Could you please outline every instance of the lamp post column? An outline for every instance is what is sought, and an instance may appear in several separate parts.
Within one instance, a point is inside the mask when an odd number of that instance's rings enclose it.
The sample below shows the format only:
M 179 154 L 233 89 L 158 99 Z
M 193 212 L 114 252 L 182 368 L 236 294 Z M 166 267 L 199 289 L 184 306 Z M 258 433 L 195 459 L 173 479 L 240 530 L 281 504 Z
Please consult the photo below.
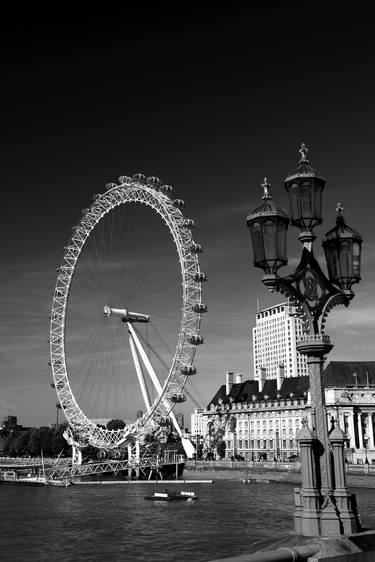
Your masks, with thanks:
M 297 350 L 306 356 L 309 369 L 313 434 L 316 439 L 316 483 L 320 496 L 321 511 L 316 513 L 316 517 L 320 520 L 320 533 L 330 535 L 340 534 L 340 520 L 335 504 L 332 500 L 333 493 L 332 470 L 332 462 L 328 437 L 326 408 L 322 376 L 324 357 L 333 347 L 328 336 L 313 335 L 307 336 L 297 344 Z M 304 521 L 303 535 L 309 534 L 305 524 L 311 524 L 311 535 L 316 531 L 317 522 L 312 516 L 309 521 Z M 301 492 L 304 497 L 304 488 Z
M 319 444 L 320 474 L 320 486 L 323 496 L 332 492 L 332 478 L 328 439 L 327 421 L 324 390 L 322 380 L 322 376 L 324 357 L 333 347 L 327 336 L 322 336 L 315 335 L 308 336 L 297 344 L 297 350 L 302 354 L 306 355 L 309 371 L 313 433 L 317 439 Z

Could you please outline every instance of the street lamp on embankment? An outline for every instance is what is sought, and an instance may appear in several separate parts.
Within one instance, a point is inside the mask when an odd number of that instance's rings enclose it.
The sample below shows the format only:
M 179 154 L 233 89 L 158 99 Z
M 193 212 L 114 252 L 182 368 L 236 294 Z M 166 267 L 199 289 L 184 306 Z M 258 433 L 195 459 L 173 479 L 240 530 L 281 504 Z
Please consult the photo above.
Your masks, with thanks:
M 341 203 L 337 207 L 336 225 L 326 233 L 322 243 L 325 255 L 328 277 L 323 272 L 314 254 L 313 248 L 315 239 L 314 228 L 322 223 L 322 194 L 326 183 L 324 178 L 312 168 L 307 157 L 307 149 L 303 143 L 300 150 L 301 157 L 297 169 L 286 177 L 285 186 L 289 200 L 290 215 L 273 201 L 269 184 L 266 177 L 262 185 L 264 191 L 262 204 L 248 215 L 247 224 L 250 230 L 253 248 L 254 266 L 264 271 L 263 282 L 271 292 L 276 291 L 287 296 L 289 302 L 295 306 L 304 326 L 304 337 L 297 342 L 297 350 L 308 358 L 311 401 L 311 428 L 306 417 L 297 436 L 300 445 L 301 457 L 302 487 L 295 494 L 295 532 L 307 536 L 349 534 L 360 530 L 355 497 L 347 488 L 344 458 L 344 432 L 335 419 L 334 428 L 328 433 L 322 373 L 324 360 L 333 347 L 329 336 L 325 332 L 325 324 L 327 316 L 334 306 L 341 304 L 347 307 L 354 296 L 352 285 L 360 281 L 361 236 L 346 224 Z M 277 271 L 287 264 L 286 234 L 289 224 L 300 229 L 299 240 L 302 244 L 302 253 L 299 264 L 293 274 L 281 277 Z

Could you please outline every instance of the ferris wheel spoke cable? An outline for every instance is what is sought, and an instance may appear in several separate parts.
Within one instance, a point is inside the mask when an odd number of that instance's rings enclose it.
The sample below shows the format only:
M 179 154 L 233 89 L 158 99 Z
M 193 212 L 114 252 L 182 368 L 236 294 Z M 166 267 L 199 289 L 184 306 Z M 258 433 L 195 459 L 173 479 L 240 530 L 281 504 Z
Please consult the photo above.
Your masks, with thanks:
M 167 364 L 156 350 L 150 343 L 150 342 L 145 340 L 145 339 L 139 331 L 135 329 L 136 333 L 147 347 L 149 351 L 151 351 L 159 361 L 164 368 L 167 373 L 169 372 L 169 368 Z
M 186 393 L 190 392 L 190 397 L 197 407 L 201 409 L 204 408 L 204 404 L 208 404 L 208 400 L 204 398 L 200 391 L 197 389 L 195 385 L 191 379 L 191 377 L 190 376 L 185 387 Z M 188 385 L 191 389 L 189 392 L 186 388 Z
M 103 401 L 105 405 L 109 405 L 110 393 L 119 400 L 122 388 L 118 384 L 113 388 L 116 381 L 116 375 L 114 365 L 119 365 L 121 360 L 121 351 L 123 344 L 121 340 L 117 347 L 120 352 L 116 354 L 112 344 L 120 338 L 115 339 L 115 330 L 104 329 L 103 325 L 97 324 L 88 330 L 88 334 L 80 338 L 79 346 L 75 340 L 74 350 L 77 355 L 85 357 L 84 367 L 81 371 L 81 378 L 76 382 L 76 388 L 79 382 L 79 393 L 81 394 L 83 388 L 90 388 L 91 392 L 88 395 L 84 405 L 86 408 L 93 403 L 96 395 L 101 397 L 98 403 L 98 407 Z M 97 358 L 96 347 L 98 342 L 103 342 L 103 348 L 111 351 L 106 354 L 101 352 Z M 103 394 L 103 388 L 111 389 L 111 393 L 107 392 L 104 401 Z M 122 372 L 122 376 L 125 380 L 126 375 Z M 105 406 L 104 411 L 110 411 Z M 94 356 L 94 361 L 89 359 Z
M 105 271 L 105 279 L 109 285 L 108 280 L 112 282 L 117 280 L 117 288 L 127 294 L 132 293 L 135 301 L 139 301 L 139 297 L 142 293 L 146 285 L 149 287 L 155 287 L 154 282 L 159 276 L 166 264 L 158 262 L 153 253 L 148 252 L 149 259 L 145 259 L 140 263 L 135 263 L 133 267 L 127 267 L 126 258 L 122 257 L 125 266 L 121 268 L 121 275 L 113 275 L 109 266 L 107 272 L 105 266 L 106 262 L 111 262 L 113 252 L 112 249 L 99 252 L 96 244 L 96 255 L 99 262 L 99 254 L 102 254 L 98 271 L 101 272 Z M 147 241 L 146 248 L 152 248 L 152 231 Z M 105 285 L 103 281 L 103 286 L 101 290 L 102 294 L 106 292 Z M 113 261 L 120 260 L 120 257 L 116 256 Z M 113 238 L 112 229 L 111 227 L 111 237 Z M 145 267 L 149 262 L 148 269 Z M 124 290 L 125 282 L 127 288 Z M 168 263 L 172 263 L 171 258 Z M 92 263 L 93 259 L 88 261 Z M 103 236 L 104 240 L 107 237 Z M 103 255 L 108 253 L 108 256 Z
M 104 325 L 96 324 L 94 328 L 90 332 L 89 337 L 82 338 L 79 345 L 74 345 L 74 354 L 81 358 L 78 376 L 74 378 L 74 382 L 81 395 L 83 390 L 88 391 L 86 403 L 90 405 L 90 400 L 94 402 L 93 398 L 101 389 L 101 387 L 111 388 L 108 384 L 112 375 L 110 368 L 112 364 L 109 360 L 109 352 L 112 359 L 119 355 L 116 353 L 113 345 L 114 339 L 112 333 L 108 333 L 108 329 Z M 103 344 L 98 349 L 98 342 Z M 104 349 L 111 350 L 105 353 Z
M 188 391 L 186 387 L 186 384 L 184 390 L 189 397 L 198 408 L 202 408 L 201 404 L 204 404 L 208 402 L 205 400 L 196 388 L 194 388 L 193 382 L 191 378 L 192 377 L 189 377 L 187 383 L 188 384 L 192 387 L 192 391 Z M 157 334 L 159 338 L 164 345 L 168 352 L 169 353 L 171 353 L 166 342 L 164 340 L 154 324 L 151 321 L 151 325 L 154 330 Z M 193 393 L 196 393 L 198 395 L 199 401 L 193 396 Z M 167 368 L 167 364 L 163 365 Z
M 96 348 L 97 342 L 103 334 L 103 326 L 96 325 L 94 330 L 92 330 L 92 337 L 84 339 L 79 347 L 77 346 L 71 351 L 77 359 L 78 363 L 73 370 L 72 384 L 77 388 L 78 395 L 82 396 L 81 401 L 83 406 L 86 408 L 91 404 L 92 397 L 97 393 L 97 377 L 94 376 L 93 367 L 96 363 L 97 356 L 96 355 L 97 350 Z
M 150 323 L 152 328 L 156 334 L 158 338 L 162 343 L 169 355 L 172 355 L 172 353 L 167 343 L 161 335 L 159 331 L 153 322 Z

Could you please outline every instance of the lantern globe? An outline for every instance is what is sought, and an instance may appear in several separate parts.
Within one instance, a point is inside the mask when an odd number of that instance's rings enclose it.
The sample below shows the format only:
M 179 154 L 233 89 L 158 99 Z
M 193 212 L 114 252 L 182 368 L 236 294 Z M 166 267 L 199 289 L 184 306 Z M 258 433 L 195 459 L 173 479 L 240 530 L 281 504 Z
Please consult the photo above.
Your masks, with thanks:
M 361 250 L 362 238 L 360 234 L 346 224 L 343 214 L 343 209 L 339 203 L 337 209 L 337 215 L 335 227 L 328 231 L 323 240 L 322 245 L 324 249 L 327 265 L 328 275 L 331 282 L 337 285 L 344 291 L 350 291 L 353 284 L 358 283 L 361 279 L 360 273 L 361 257 Z
M 254 261 L 254 266 L 262 269 L 267 274 L 275 274 L 279 268 L 287 264 L 286 233 L 289 223 L 289 217 L 286 211 L 273 202 L 270 192 L 270 185 L 265 177 L 264 183 L 262 185 L 264 190 L 263 203 L 251 212 L 249 214 L 247 218 L 247 224 L 250 230 L 252 242 Z
M 297 169 L 290 173 L 285 180 L 285 188 L 288 194 L 290 212 L 291 224 L 300 228 L 301 233 L 312 233 L 314 227 L 322 223 L 322 193 L 326 182 L 324 178 L 315 170 L 311 166 L 307 157 L 308 150 L 303 143 L 300 150 L 301 158 Z

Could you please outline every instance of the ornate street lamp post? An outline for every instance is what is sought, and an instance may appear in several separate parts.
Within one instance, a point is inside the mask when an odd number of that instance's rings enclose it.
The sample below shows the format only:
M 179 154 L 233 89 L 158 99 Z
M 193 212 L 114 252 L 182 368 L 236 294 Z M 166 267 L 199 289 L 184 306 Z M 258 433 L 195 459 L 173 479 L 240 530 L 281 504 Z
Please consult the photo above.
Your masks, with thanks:
M 322 223 L 322 197 L 325 181 L 310 165 L 307 155 L 307 149 L 303 143 L 300 150 L 301 156 L 298 167 L 285 179 L 285 188 L 289 197 L 290 216 L 273 202 L 267 178 L 262 185 L 264 192 L 262 204 L 249 214 L 247 222 L 251 235 L 254 258 L 254 266 L 263 269 L 265 274 L 262 280 L 271 292 L 276 291 L 287 296 L 290 303 L 296 307 L 304 328 L 304 336 L 297 344 L 297 350 L 306 356 L 309 367 L 312 429 L 308 428 L 306 420 L 298 437 L 301 445 L 302 487 L 296 502 L 296 532 L 306 535 L 336 534 L 359 531 L 359 521 L 356 513 L 354 496 L 347 490 L 343 463 L 338 456 L 343 455 L 344 435 L 336 423 L 333 437 L 328 435 L 327 420 L 322 379 L 323 362 L 333 346 L 324 329 L 327 315 L 334 306 L 341 304 L 347 307 L 354 296 L 351 286 L 360 281 L 361 236 L 346 224 L 343 215 L 343 208 L 338 203 L 336 225 L 324 236 L 323 245 L 327 264 L 328 278 L 324 274 L 314 256 L 313 245 L 315 239 L 314 228 Z M 289 222 L 300 229 L 299 239 L 303 245 L 301 260 L 294 273 L 285 277 L 278 276 L 278 269 L 287 264 L 286 235 Z

